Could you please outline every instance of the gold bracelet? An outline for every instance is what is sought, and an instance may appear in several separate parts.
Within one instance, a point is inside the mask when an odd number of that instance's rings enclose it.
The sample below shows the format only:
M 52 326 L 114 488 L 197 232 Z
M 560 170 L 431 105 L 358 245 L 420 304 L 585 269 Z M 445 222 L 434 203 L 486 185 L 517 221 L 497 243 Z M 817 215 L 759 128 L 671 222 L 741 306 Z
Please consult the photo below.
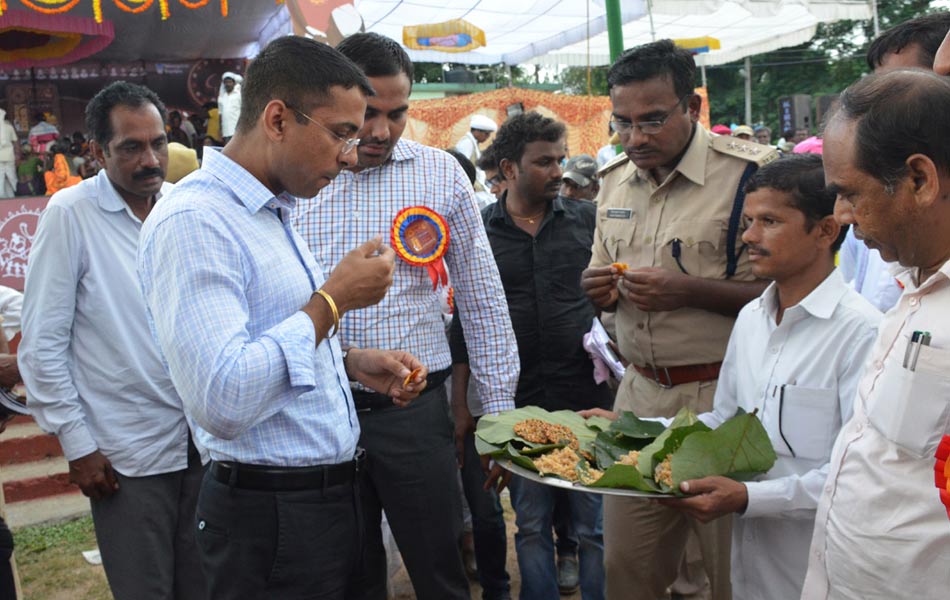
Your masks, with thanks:
M 327 303 L 331 311 L 333 319 L 333 324 L 332 331 L 328 333 L 327 338 L 332 338 L 338 333 L 340 322 L 340 316 L 336 304 L 330 295 L 322 289 L 314 291 L 314 295 L 320 295 Z

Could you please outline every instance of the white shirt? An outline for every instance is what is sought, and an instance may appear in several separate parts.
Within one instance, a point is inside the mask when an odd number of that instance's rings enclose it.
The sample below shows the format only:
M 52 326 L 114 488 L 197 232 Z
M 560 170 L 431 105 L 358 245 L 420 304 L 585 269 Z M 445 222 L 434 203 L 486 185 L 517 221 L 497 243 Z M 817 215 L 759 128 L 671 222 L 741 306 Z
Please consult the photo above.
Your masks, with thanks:
M 481 154 L 478 142 L 470 131 L 468 131 L 455 146 L 456 151 L 457 151 L 467 158 L 477 167 L 477 162 Z
M 226 138 L 232 137 L 235 132 L 236 126 L 241 110 L 241 84 L 236 84 L 230 93 L 225 92 L 220 94 L 218 98 L 219 111 L 221 122 L 221 135 Z
M 139 477 L 186 469 L 189 431 L 180 400 L 163 365 L 156 342 L 152 339 L 136 271 L 136 252 L 141 223 L 113 187 L 104 169 L 96 176 L 55 194 L 41 215 L 28 262 L 23 309 L 23 339 L 18 352 L 19 367 L 28 391 L 27 405 L 42 429 L 57 435 L 67 460 L 75 460 L 99 449 L 122 475 Z M 171 190 L 172 185 L 164 184 L 162 194 Z
M 850 228 L 844 241 L 839 255 L 840 259 L 840 268 L 846 282 L 850 283 L 858 292 L 883 312 L 890 310 L 896 303 L 902 291 L 891 271 L 891 264 L 886 262 L 882 259 L 878 250 L 869 248 L 861 241 L 856 238 L 853 232 L 853 228 Z
M 3 329 L 7 340 L 10 341 L 20 330 L 22 306 L 23 302 L 23 294 L 16 290 L 5 286 L 0 286 L 0 314 L 3 318 Z
M 836 270 L 798 304 L 785 310 L 781 324 L 774 323 L 778 308 L 777 286 L 773 284 L 740 311 L 725 354 L 712 411 L 699 417 L 713 429 L 735 415 L 738 407 L 749 413 L 756 409 L 779 457 L 770 472 L 747 484 L 748 508 L 733 522 L 732 571 L 733 597 L 737 600 L 784 600 L 798 598 L 804 580 L 815 511 L 826 476 L 832 446 L 842 424 L 851 416 L 853 398 L 866 356 L 875 338 L 880 312 L 847 285 Z
M 934 482 L 935 449 L 943 435 L 950 433 L 950 263 L 946 263 L 919 287 L 908 269 L 897 276 L 906 288 L 895 309 L 885 314 L 854 404 L 854 416 L 842 430 L 833 452 L 828 480 L 819 504 L 802 599 L 928 599 L 945 597 L 950 589 L 950 523 Z M 915 371 L 903 367 L 905 353 L 914 330 L 930 331 L 931 345 L 921 347 Z

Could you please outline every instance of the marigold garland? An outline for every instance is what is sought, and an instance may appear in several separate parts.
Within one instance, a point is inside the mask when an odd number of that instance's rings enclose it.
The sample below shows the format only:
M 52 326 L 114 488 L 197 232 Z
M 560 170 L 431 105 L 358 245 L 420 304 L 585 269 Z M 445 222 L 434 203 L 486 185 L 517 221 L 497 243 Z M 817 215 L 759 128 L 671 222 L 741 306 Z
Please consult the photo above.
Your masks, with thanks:
M 123 11 L 133 14 L 137 14 L 143 12 L 149 8 L 150 8 L 154 0 L 114 0 L 115 5 Z M 125 4 L 125 1 L 139 4 L 138 8 L 134 8 Z
M 49 7 L 39 6 L 32 3 L 31 0 L 20 0 L 24 5 L 40 13 L 48 15 L 59 14 L 67 12 L 73 8 L 80 0 L 35 0 L 47 5 Z M 56 4 L 60 4 L 60 6 L 53 6 Z

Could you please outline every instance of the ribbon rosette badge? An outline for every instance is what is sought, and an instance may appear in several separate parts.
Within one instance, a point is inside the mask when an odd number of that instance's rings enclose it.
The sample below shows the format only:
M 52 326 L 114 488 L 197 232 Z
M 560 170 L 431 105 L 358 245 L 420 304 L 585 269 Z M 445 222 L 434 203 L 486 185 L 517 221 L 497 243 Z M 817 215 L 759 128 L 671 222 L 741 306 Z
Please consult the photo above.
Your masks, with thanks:
M 939 491 L 939 495 L 940 501 L 944 504 L 947 509 L 948 517 L 950 517 L 950 435 L 945 435 L 938 446 L 935 456 L 936 461 L 934 466 L 935 476 L 935 484 Z
M 397 255 L 410 265 L 426 268 L 435 290 L 441 282 L 444 286 L 448 281 L 448 276 L 442 259 L 449 245 L 449 230 L 445 219 L 430 208 L 423 206 L 413 206 L 401 210 L 394 219 L 391 234 L 391 244 Z

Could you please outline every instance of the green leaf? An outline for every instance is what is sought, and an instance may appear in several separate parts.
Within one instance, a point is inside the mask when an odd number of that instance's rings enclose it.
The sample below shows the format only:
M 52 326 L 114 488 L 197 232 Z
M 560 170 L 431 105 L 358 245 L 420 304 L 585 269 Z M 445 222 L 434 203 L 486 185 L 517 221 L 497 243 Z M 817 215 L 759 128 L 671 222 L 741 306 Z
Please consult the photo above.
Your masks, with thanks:
M 630 438 L 647 439 L 652 440 L 661 434 L 666 428 L 662 423 L 658 422 L 639 419 L 635 414 L 629 411 L 622 411 L 617 419 L 611 425 L 609 430 L 618 432 Z
M 476 450 L 479 455 L 489 455 L 494 456 L 498 453 L 502 452 L 504 448 L 503 446 L 491 444 L 485 441 L 480 436 L 475 436 L 475 446 Z
M 531 459 L 523 455 L 511 444 L 507 444 L 503 450 L 503 454 L 498 458 L 511 460 L 515 464 L 535 472 L 539 472 Z
M 707 432 L 711 429 L 702 422 L 697 420 L 692 412 L 685 414 L 681 411 L 666 430 L 651 443 L 642 449 L 638 464 L 638 468 L 642 475 L 652 479 L 656 465 L 678 449 L 686 438 L 696 432 Z
M 648 443 L 649 439 L 643 439 L 631 438 L 617 432 L 608 431 L 598 433 L 593 443 L 593 453 L 597 464 L 600 469 L 607 469 L 623 456 L 633 450 L 640 450 Z
M 747 477 L 754 473 L 763 473 L 772 468 L 776 459 L 776 455 L 767 433 L 755 414 L 743 414 L 732 418 L 714 430 L 694 433 L 685 439 L 680 447 L 673 454 L 671 465 L 674 482 L 677 488 L 682 481 L 716 475 Z
M 602 488 L 613 488 L 638 490 L 648 492 L 660 492 L 659 488 L 651 479 L 647 479 L 642 476 L 635 466 L 629 465 L 615 464 L 605 470 L 602 477 L 587 487 Z

